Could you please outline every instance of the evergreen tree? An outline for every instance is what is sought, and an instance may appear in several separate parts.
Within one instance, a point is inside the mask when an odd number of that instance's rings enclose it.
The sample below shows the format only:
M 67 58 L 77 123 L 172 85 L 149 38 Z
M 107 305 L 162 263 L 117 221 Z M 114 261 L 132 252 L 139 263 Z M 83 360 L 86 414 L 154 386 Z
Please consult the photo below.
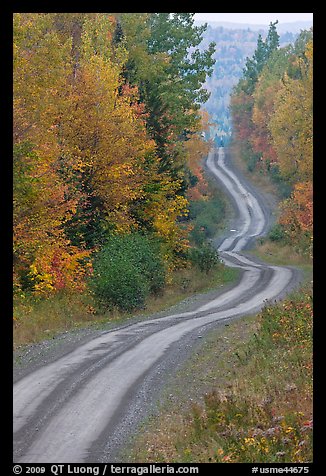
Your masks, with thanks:
M 277 32 L 276 25 L 278 24 L 278 20 L 277 20 L 273 23 L 272 21 L 270 24 L 269 29 L 265 43 L 266 47 L 266 57 L 265 61 L 267 61 L 272 53 L 277 49 L 279 48 L 279 35 Z
M 194 26 L 193 13 L 152 13 L 150 14 L 122 14 L 121 21 L 126 37 L 129 58 L 126 70 L 126 79 L 139 87 L 140 99 L 145 103 L 147 115 L 147 126 L 150 133 L 157 145 L 158 154 L 161 159 L 161 166 L 163 170 L 178 174 L 177 169 L 180 162 L 180 148 L 176 145 L 185 140 L 198 126 L 200 117 L 199 113 L 200 105 L 208 99 L 209 93 L 202 87 L 207 75 L 211 75 L 215 61 L 213 57 L 215 43 L 211 43 L 206 51 L 200 52 L 197 47 L 202 39 L 202 35 L 206 28 L 206 24 L 199 27 Z
M 259 34 L 257 42 L 257 47 L 252 58 L 247 58 L 244 70 L 243 71 L 243 80 L 239 84 L 240 88 L 248 94 L 252 94 L 259 76 L 264 66 L 267 62 L 271 55 L 279 46 L 279 36 L 276 29 L 276 25 L 278 22 L 277 20 L 273 23 L 271 22 L 267 36 L 265 42 L 260 34 Z

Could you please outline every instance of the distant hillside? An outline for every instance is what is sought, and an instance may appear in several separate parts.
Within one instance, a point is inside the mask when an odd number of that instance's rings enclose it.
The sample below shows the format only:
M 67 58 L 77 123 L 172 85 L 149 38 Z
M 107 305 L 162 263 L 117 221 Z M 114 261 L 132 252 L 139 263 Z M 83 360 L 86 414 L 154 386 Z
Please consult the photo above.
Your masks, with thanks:
M 249 29 L 252 31 L 268 31 L 268 25 L 262 24 L 237 23 L 229 22 L 219 22 L 213 21 L 208 23 L 212 28 L 222 27 L 228 29 L 240 29 L 245 30 Z M 296 22 L 278 23 L 278 30 L 279 34 L 288 32 L 293 33 L 299 33 L 301 30 L 308 29 L 313 25 L 312 21 L 294 21 Z M 195 24 L 201 24 L 206 23 L 203 21 L 196 21 Z

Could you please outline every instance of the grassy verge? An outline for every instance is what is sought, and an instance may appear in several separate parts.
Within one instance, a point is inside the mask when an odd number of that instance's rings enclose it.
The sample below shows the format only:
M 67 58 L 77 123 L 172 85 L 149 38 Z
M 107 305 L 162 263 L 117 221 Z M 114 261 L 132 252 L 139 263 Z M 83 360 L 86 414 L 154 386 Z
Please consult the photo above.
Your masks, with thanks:
M 174 395 L 174 399 L 164 402 L 160 415 L 153 418 L 145 427 L 141 435 L 137 438 L 129 455 L 129 461 L 141 462 L 312 462 L 312 294 L 308 288 L 290 296 L 284 303 L 265 308 L 258 316 L 241 319 L 211 333 L 204 344 L 176 377 L 167 390 L 168 395 Z
M 256 245 L 252 252 L 255 255 L 268 263 L 279 265 L 288 265 L 306 268 L 312 268 L 312 259 L 309 257 L 302 254 L 297 251 L 291 246 L 287 244 L 272 241 L 268 239 L 263 239 L 259 242 Z
M 120 322 L 132 316 L 152 314 L 168 308 L 197 293 L 205 292 L 234 281 L 238 275 L 237 270 L 228 268 L 221 264 L 207 274 L 194 268 L 180 270 L 174 274 L 172 283 L 165 288 L 164 293 L 160 296 L 152 297 L 147 301 L 145 310 L 134 311 L 131 313 L 115 310 L 101 314 L 95 311 L 95 306 L 91 294 L 68 294 L 64 293 L 58 294 L 46 300 L 40 300 L 30 297 L 15 299 L 14 306 L 14 347 L 37 342 L 51 338 L 57 333 L 90 326 L 101 326 L 108 322 Z
M 293 266 L 300 269 L 303 274 L 303 282 L 308 283 L 312 283 L 313 279 L 313 263 L 310 257 L 299 252 L 289 245 L 283 242 L 276 242 L 271 240 L 267 237 L 259 240 L 256 244 L 254 249 L 249 252 L 265 262 L 275 265 L 284 266 Z

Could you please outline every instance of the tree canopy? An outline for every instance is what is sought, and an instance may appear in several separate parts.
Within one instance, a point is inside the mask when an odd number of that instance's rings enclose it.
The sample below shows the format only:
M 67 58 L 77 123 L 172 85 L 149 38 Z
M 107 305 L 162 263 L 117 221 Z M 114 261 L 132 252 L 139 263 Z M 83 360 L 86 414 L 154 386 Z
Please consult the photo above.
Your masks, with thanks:
M 308 253 L 312 253 L 312 191 L 313 169 L 313 46 L 312 31 L 302 31 L 294 44 L 280 49 L 275 24 L 270 24 L 270 31 L 264 43 L 260 37 L 253 58 L 248 59 L 244 73 L 233 93 L 231 103 L 235 137 L 247 162 L 249 170 L 257 167 L 268 172 L 279 183 L 285 184 L 286 198 L 282 206 L 280 221 L 288 238 L 302 250 Z

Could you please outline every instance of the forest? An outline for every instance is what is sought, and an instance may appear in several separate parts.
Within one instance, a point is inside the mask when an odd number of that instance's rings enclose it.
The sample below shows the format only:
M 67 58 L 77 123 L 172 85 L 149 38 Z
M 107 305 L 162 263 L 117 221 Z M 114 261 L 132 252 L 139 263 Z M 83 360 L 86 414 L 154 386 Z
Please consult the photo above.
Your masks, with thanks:
M 208 126 L 208 116 L 200 111 L 200 105 L 210 96 L 203 86 L 207 75 L 212 74 L 214 45 L 210 43 L 205 50 L 198 50 L 206 25 L 195 27 L 192 13 L 141 13 L 137 14 L 81 13 L 15 13 L 14 18 L 14 163 L 14 284 L 15 296 L 22 299 L 31 296 L 41 299 L 63 292 L 79 294 L 88 289 L 96 297 L 97 303 L 105 308 L 114 306 L 130 309 L 142 307 L 147 296 L 158 293 L 169 282 L 174 271 L 198 262 L 198 256 L 206 255 L 208 268 L 216 262 L 216 253 L 199 239 L 190 241 L 192 227 L 188 218 L 192 199 L 204 203 L 209 194 L 200 163 L 210 147 L 201 135 Z
M 245 64 L 247 58 L 252 56 L 256 48 L 258 36 L 266 37 L 268 32 L 268 28 L 259 30 L 252 28 L 256 25 L 247 28 L 239 24 L 232 27 L 216 26 L 213 24 L 208 26 L 204 34 L 200 48 L 206 49 L 210 42 L 216 42 L 215 52 L 213 56 L 216 60 L 213 69 L 212 75 L 207 77 L 204 87 L 210 92 L 210 97 L 201 107 L 211 115 L 211 125 L 208 136 L 218 144 L 224 143 L 224 146 L 230 142 L 232 134 L 232 123 L 231 114 L 229 109 L 230 101 L 230 97 L 233 88 L 239 81 L 242 75 Z M 298 35 L 294 32 L 283 31 L 279 37 L 280 46 L 283 47 L 293 43 Z
M 205 24 L 196 27 L 192 13 L 87 14 L 83 13 L 16 13 L 14 17 L 14 127 L 13 132 L 14 216 L 14 295 L 25 319 L 33 312 L 28 298 L 40 301 L 56 295 L 92 295 L 98 309 L 119 309 L 126 311 L 144 308 L 147 296 L 159 296 L 167 285 L 173 283 L 176 272 L 193 267 L 207 274 L 218 262 L 218 256 L 207 240 L 213 237 L 225 214 L 222 197 L 212 191 L 203 172 L 202 163 L 212 143 L 212 121 L 216 115 L 222 123 L 226 108 L 218 110 L 216 96 L 222 94 L 227 97 L 236 77 L 240 77 L 231 95 L 231 116 L 227 121 L 249 170 L 256 170 L 269 175 L 279 188 L 283 199 L 281 216 L 269 236 L 274 240 L 295 243 L 300 252 L 312 255 L 312 31 L 303 31 L 293 44 L 281 45 L 292 39 L 278 35 L 275 22 L 264 37 L 258 32 L 218 29 L 218 45 L 214 42 L 216 31 Z M 240 60 L 250 49 L 254 56 L 248 56 L 241 75 Z M 17 326 L 21 320 L 20 310 L 14 318 Z M 215 114 L 212 120 L 206 110 Z
M 14 457 L 19 462 L 75 461 L 102 464 L 106 461 L 124 461 L 128 463 L 255 463 L 310 464 L 313 460 L 313 301 L 312 284 L 313 222 L 313 29 L 279 35 L 276 20 L 266 32 L 218 29 L 196 24 L 192 13 L 14 13 L 13 184 L 14 383 L 13 398 Z
M 242 158 L 246 161 L 248 170 L 255 170 L 267 174 L 276 185 L 283 200 L 280 206 L 281 212 L 278 222 L 271 231 L 269 236 L 273 241 L 289 243 L 301 253 L 311 257 L 313 244 L 313 139 L 312 135 L 313 125 L 313 35 L 312 30 L 303 30 L 293 44 L 281 48 L 276 23 L 271 23 L 269 31 L 265 40 L 259 35 L 256 49 L 252 57 L 247 59 L 242 77 L 234 89 L 231 99 L 231 110 L 233 126 L 234 141 L 238 144 Z

